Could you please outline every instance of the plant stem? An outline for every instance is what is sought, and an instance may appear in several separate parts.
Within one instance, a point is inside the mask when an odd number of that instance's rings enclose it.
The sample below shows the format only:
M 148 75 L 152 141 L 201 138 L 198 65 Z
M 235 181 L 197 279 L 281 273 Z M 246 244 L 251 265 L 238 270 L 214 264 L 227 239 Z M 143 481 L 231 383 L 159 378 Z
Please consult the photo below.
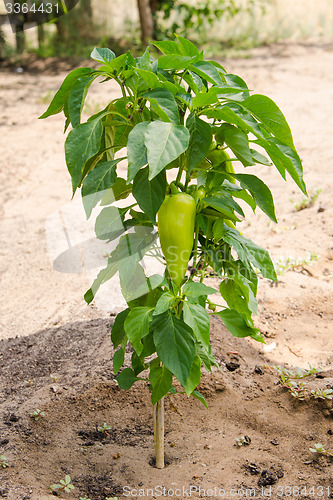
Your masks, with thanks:
M 153 406 L 153 419 L 154 439 L 154 443 L 156 463 L 156 468 L 160 469 L 164 468 L 164 396 Z
M 180 182 L 182 174 L 184 170 L 184 156 L 183 153 L 180 157 L 180 162 L 178 171 L 175 183 Z
M 198 248 L 199 227 L 199 226 L 197 221 L 196 223 L 195 228 L 195 238 L 193 256 L 193 268 L 196 268 L 197 264 Z

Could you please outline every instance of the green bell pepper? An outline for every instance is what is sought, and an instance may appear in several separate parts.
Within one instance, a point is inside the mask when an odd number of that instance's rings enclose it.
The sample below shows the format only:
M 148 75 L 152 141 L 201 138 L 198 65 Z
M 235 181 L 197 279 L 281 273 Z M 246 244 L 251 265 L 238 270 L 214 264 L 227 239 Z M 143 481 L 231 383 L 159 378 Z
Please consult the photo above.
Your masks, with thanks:
M 192 196 L 186 193 L 179 193 L 175 194 L 167 195 L 158 212 L 158 230 L 162 251 L 164 255 L 171 280 L 179 287 L 180 287 L 186 273 L 194 242 L 194 234 L 196 210 L 196 203 Z

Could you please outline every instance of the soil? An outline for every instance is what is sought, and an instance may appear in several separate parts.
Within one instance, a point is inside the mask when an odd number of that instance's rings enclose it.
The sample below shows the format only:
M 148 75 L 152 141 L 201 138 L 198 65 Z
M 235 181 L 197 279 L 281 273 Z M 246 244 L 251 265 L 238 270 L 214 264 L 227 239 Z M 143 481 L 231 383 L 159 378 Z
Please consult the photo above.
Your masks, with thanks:
M 59 498 L 102 500 L 110 497 L 183 498 L 199 498 L 272 497 L 333 498 L 332 462 L 329 456 L 318 456 L 309 450 L 317 443 L 333 449 L 333 422 L 332 401 L 312 398 L 310 390 L 333 389 L 332 309 L 333 299 L 333 211 L 332 207 L 333 119 L 333 45 L 329 43 L 300 45 L 284 43 L 251 51 L 246 59 L 227 59 L 222 62 L 228 70 L 242 76 L 251 88 L 274 99 L 283 111 L 292 129 L 296 146 L 302 159 L 309 193 L 322 189 L 313 205 L 298 212 L 294 205 L 304 197 L 290 180 L 286 183 L 271 167 L 255 166 L 247 170 L 262 177 L 273 191 L 279 225 L 271 224 L 263 214 L 250 215 L 241 227 L 243 234 L 269 250 L 274 260 L 293 256 L 294 268 L 279 275 L 277 285 L 261 278 L 259 285 L 259 313 L 255 320 L 267 343 L 264 347 L 251 339 L 238 339 L 231 336 L 216 316 L 212 322 L 212 349 L 222 368 L 203 375 L 199 389 L 208 401 L 208 411 L 196 400 L 177 395 L 166 399 L 166 469 L 154 468 L 151 405 L 147 384 L 139 382 L 127 393 L 118 388 L 112 372 L 110 330 L 119 301 L 109 304 L 109 309 L 86 305 L 83 296 L 96 270 L 81 272 L 70 267 L 60 274 L 48 251 L 45 221 L 71 200 L 71 190 L 63 153 L 63 119 L 60 115 L 41 121 L 37 119 L 73 64 L 64 62 L 27 60 L 21 67 L 0 67 L 1 132 L 0 211 L 1 222 L 0 413 L 0 455 L 6 456 L 8 467 L 0 469 L 0 496 L 9 500 L 37 500 L 54 498 L 48 488 L 70 474 L 75 490 L 59 493 Z M 294 398 L 279 382 L 272 366 L 309 368 L 309 364 L 323 371 L 305 378 L 305 399 Z M 95 87 L 89 108 L 100 105 L 117 92 L 116 87 L 104 85 Z M 45 413 L 36 421 L 29 414 L 38 408 Z M 103 433 L 97 429 L 105 423 L 110 427 Z M 244 444 L 238 447 L 236 440 L 243 437 Z M 308 252 L 316 255 L 316 259 L 308 260 Z

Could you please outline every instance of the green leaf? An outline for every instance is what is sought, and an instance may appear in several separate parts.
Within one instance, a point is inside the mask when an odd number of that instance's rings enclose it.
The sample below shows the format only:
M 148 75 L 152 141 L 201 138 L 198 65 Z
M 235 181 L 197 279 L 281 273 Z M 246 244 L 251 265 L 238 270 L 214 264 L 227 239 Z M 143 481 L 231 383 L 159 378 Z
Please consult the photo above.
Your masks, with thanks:
M 145 143 L 148 151 L 149 175 L 149 180 L 153 179 L 163 168 L 177 158 L 187 149 L 189 142 L 189 130 L 183 126 L 160 121 L 153 121 L 147 128 L 145 135 Z
M 143 55 L 139 57 L 136 58 L 136 69 L 141 69 L 152 72 L 151 71 L 152 69 L 152 60 L 149 53 L 149 47 L 147 47 Z
M 160 50 L 163 54 L 167 55 L 171 54 L 176 55 L 180 55 L 182 54 L 180 46 L 177 42 L 169 40 L 163 40 L 161 41 L 153 41 L 152 44 Z
M 137 261 L 137 256 L 134 255 L 118 261 L 118 266 L 119 276 L 122 294 L 128 304 L 135 299 L 143 295 L 149 291 L 147 284 L 145 273 L 143 268 Z M 137 290 L 141 290 L 144 289 L 143 292 Z
M 263 95 L 257 94 L 251 96 L 242 102 L 242 106 L 249 110 L 252 114 L 266 126 L 267 130 L 273 134 L 276 138 L 294 150 L 295 149 L 290 128 L 283 114 L 277 105 L 269 98 Z
M 191 71 L 187 70 L 183 76 L 184 81 L 189 85 L 189 91 L 193 90 L 195 94 L 198 94 L 204 87 L 203 81 L 198 75 Z
M 114 348 L 117 348 L 123 341 L 125 337 L 124 323 L 126 318 L 130 311 L 130 310 L 131 309 L 127 308 L 126 309 L 120 312 L 116 317 L 114 321 L 114 323 L 111 329 L 111 339 Z
M 138 297 L 142 297 L 146 295 L 148 293 L 152 292 L 157 288 L 163 283 L 165 278 L 163 276 L 156 274 L 154 274 L 145 279 L 144 283 L 138 287 L 135 291 L 136 296 Z M 150 304 L 149 302 L 146 303 Z
M 64 108 L 65 103 L 67 103 L 69 93 L 71 88 L 77 80 L 81 77 L 91 75 L 95 71 L 91 68 L 77 68 L 69 73 L 64 80 L 60 88 L 56 93 L 47 109 L 38 119 L 43 119 L 61 112 Z
M 226 123 L 221 125 L 218 132 L 216 136 L 217 141 L 221 143 L 225 142 L 235 155 L 243 164 L 245 166 L 255 165 L 254 164 L 247 137 L 242 130 L 228 123 Z
M 163 313 L 170 309 L 171 306 L 175 300 L 175 296 L 170 292 L 168 291 L 164 293 L 163 293 L 156 304 L 153 314 L 155 316 Z
M 209 315 L 205 308 L 198 304 L 193 304 L 189 302 L 184 302 L 183 307 L 184 322 L 192 329 L 194 333 L 196 338 L 203 346 L 207 347 L 209 346 L 210 330 L 210 320 Z
M 206 401 L 204 397 L 201 393 L 197 391 L 193 391 L 193 393 L 191 395 L 193 396 L 201 402 L 206 408 L 207 410 L 208 408 L 208 406 Z
M 153 89 L 159 86 L 160 84 L 159 80 L 156 74 L 151 71 L 152 70 L 148 70 L 137 68 L 135 70 L 138 74 L 151 89 Z
M 153 232 L 153 228 L 136 226 L 135 233 L 126 234 L 120 238 L 118 245 L 114 252 L 118 267 L 121 288 L 123 296 L 127 302 L 131 301 L 142 295 L 147 294 L 152 287 L 145 276 L 143 268 L 139 263 L 146 253 L 157 237 L 157 232 Z M 158 276 L 159 281 L 162 278 Z
M 224 197 L 221 193 L 219 196 L 205 198 L 202 200 L 207 207 L 212 207 L 219 212 L 225 216 L 225 218 L 235 221 L 240 221 L 234 213 L 236 205 L 238 210 L 240 209 L 239 205 L 234 201 L 230 195 L 225 194 Z
M 260 337 L 260 331 L 252 326 L 250 326 L 243 316 L 240 313 L 233 309 L 226 309 L 214 314 L 220 317 L 227 328 L 231 332 L 233 336 L 242 338 L 245 337 L 250 336 L 258 340 Z
M 196 353 L 200 358 L 204 366 L 207 371 L 212 372 L 212 371 L 211 367 L 214 366 L 219 369 L 221 368 L 219 366 L 215 359 L 214 355 L 212 354 L 211 345 L 207 348 L 198 343 L 196 345 Z
M 115 380 L 116 380 L 120 388 L 124 390 L 129 390 L 135 382 L 139 380 L 139 379 L 131 368 L 126 368 L 118 375 L 117 376 Z
M 152 390 L 151 399 L 153 405 L 169 392 L 172 386 L 173 376 L 171 372 L 164 366 L 160 366 L 157 359 L 157 363 L 153 362 L 150 366 L 149 380 L 150 380 L 152 386 Z
M 91 53 L 90 56 L 94 60 L 102 62 L 107 63 L 113 60 L 116 56 L 114 52 L 108 48 L 99 48 L 95 47 Z
M 260 179 L 254 175 L 248 174 L 230 174 L 234 177 L 240 182 L 242 187 L 248 189 L 252 195 L 256 203 L 261 209 L 272 221 L 277 223 L 273 198 L 272 194 L 270 190 L 266 184 Z
M 275 269 L 270 257 L 267 251 L 250 240 L 244 237 L 235 229 L 230 228 L 225 225 L 224 228 L 225 230 L 223 236 L 224 241 L 233 246 L 238 255 L 239 259 L 248 265 L 252 263 L 254 267 L 260 270 L 263 277 L 276 281 L 277 279 Z
M 131 362 L 134 373 L 137 375 L 143 371 L 147 369 L 147 367 L 142 360 L 143 358 L 141 354 L 141 357 L 138 356 L 135 351 L 132 354 L 131 358 Z
M 164 121 L 175 123 L 178 126 L 180 122 L 178 108 L 177 104 L 173 95 L 168 89 L 164 88 L 156 88 L 152 90 L 143 94 L 143 97 L 150 101 L 151 109 Z
M 68 107 L 69 117 L 73 128 L 80 124 L 82 108 L 89 88 L 91 84 L 98 74 L 91 76 L 89 75 L 80 77 L 76 81 L 72 86 L 69 93 L 68 100 Z
M 152 325 L 155 346 L 158 356 L 164 365 L 174 374 L 181 384 L 185 387 L 191 370 L 195 355 L 195 344 L 192 329 L 184 322 L 179 319 L 169 311 L 154 317 Z
M 107 267 L 101 270 L 98 274 L 96 278 L 93 283 L 89 289 L 84 295 L 84 300 L 89 304 L 91 303 L 100 287 L 104 283 L 109 280 L 117 273 L 118 269 L 117 264 L 109 259 L 108 262 Z
M 303 178 L 303 171 L 301 162 L 297 154 L 294 149 L 282 143 L 273 137 L 264 134 L 255 118 L 245 109 L 236 103 L 227 103 L 227 104 L 213 110 L 202 111 L 207 117 L 225 121 L 229 123 L 234 124 L 241 128 L 244 132 L 254 134 L 258 139 L 252 142 L 256 143 L 265 149 L 283 178 L 285 179 L 285 171 L 287 170 L 301 190 L 306 194 L 306 187 Z M 256 156 L 253 160 L 257 161 Z
M 189 396 L 190 396 L 198 385 L 199 385 L 201 377 L 201 361 L 199 357 L 200 356 L 195 356 L 191 369 L 191 371 L 188 379 L 187 380 L 185 388 L 185 393 Z
M 244 286 L 242 282 L 239 282 L 232 277 L 230 278 L 225 278 L 220 284 L 220 291 L 221 295 L 227 303 L 230 309 L 234 309 L 245 316 L 246 318 L 251 319 L 251 314 L 258 312 L 256 307 L 257 303 L 255 298 L 251 290 L 248 285 Z
M 272 164 L 266 157 L 257 151 L 253 149 L 250 149 L 252 156 L 253 160 L 258 164 L 262 164 L 267 166 L 271 166 Z
M 121 159 L 117 159 L 112 161 L 98 163 L 96 167 L 88 173 L 82 184 L 82 191 L 81 191 L 83 203 L 87 218 L 90 217 L 92 210 L 103 197 L 106 191 L 112 187 L 117 177 L 116 172 L 116 167 Z
M 100 117 L 97 119 L 81 124 L 74 128 L 68 135 L 65 144 L 65 154 L 67 167 L 72 179 L 73 194 L 79 185 L 83 168 L 85 162 L 99 151 L 103 129 Z
M 238 100 L 242 101 L 250 96 L 249 91 L 246 82 L 241 78 L 237 75 L 233 74 L 225 74 L 224 77 L 228 86 L 232 89 L 232 91 L 236 90 L 238 87 L 239 91 L 239 94 L 237 94 L 237 100 Z M 233 98 L 231 99 L 236 99 L 236 95 L 231 97 Z
M 124 362 L 125 354 L 125 352 L 123 348 L 121 346 L 115 353 L 113 357 L 113 371 L 115 375 L 118 373 Z
M 190 132 L 190 136 L 188 148 L 186 153 L 187 161 L 187 169 L 190 173 L 205 157 L 209 151 L 211 145 L 212 139 L 212 132 L 211 125 L 197 117 L 193 112 L 188 117 L 186 122 L 186 126 Z
M 140 355 L 143 349 L 143 346 L 140 340 L 149 333 L 149 324 L 152 318 L 152 312 L 153 308 L 149 307 L 136 307 L 131 309 L 125 320 L 124 325 L 125 332 L 136 353 Z
M 217 290 L 204 284 L 199 282 L 189 281 L 184 285 L 183 289 L 183 293 L 188 297 L 198 297 L 204 295 L 208 295 L 212 294 L 217 293 Z
M 127 181 L 128 183 L 132 181 L 140 169 L 147 164 L 147 149 L 145 143 L 145 135 L 149 122 L 145 121 L 140 123 L 135 126 L 129 134 L 128 139 L 127 145 L 128 165 L 128 177 Z
M 166 191 L 167 184 L 165 170 L 163 170 L 150 181 L 148 180 L 149 172 L 149 168 L 147 167 L 139 171 L 135 177 L 133 184 L 133 195 L 140 207 L 148 216 L 153 223 L 155 223 L 156 215 L 160 207 L 164 200 Z
M 288 146 L 273 138 L 266 140 L 269 145 L 269 150 L 266 146 L 264 146 L 266 150 L 275 164 L 275 165 L 280 161 L 288 172 L 292 178 L 305 195 L 307 194 L 306 186 L 303 179 L 303 169 L 301 161 L 296 151 Z M 273 144 L 276 148 L 272 149 Z
M 132 184 L 128 184 L 122 177 L 117 177 L 111 189 L 107 190 L 103 196 L 101 200 L 101 206 L 109 205 L 113 203 L 122 199 L 126 199 L 132 191 Z
M 177 35 L 175 35 L 179 43 L 178 44 L 179 49 L 182 55 L 189 56 L 197 56 L 199 55 L 199 51 L 195 45 L 191 42 L 185 38 L 182 37 L 176 34 Z
M 169 54 L 159 57 L 158 62 L 158 68 L 162 69 L 167 70 L 177 71 L 181 69 L 187 69 L 191 64 L 197 60 L 198 56 L 192 57 L 179 55 Z M 194 72 L 193 68 L 192 69 Z
M 195 73 L 208 82 L 218 86 L 223 85 L 221 77 L 217 69 L 211 62 L 207 61 L 199 61 L 194 63 L 194 64 L 190 66 L 190 70 Z
M 201 92 L 196 93 L 196 94 L 192 101 L 192 105 L 194 109 L 200 108 L 205 106 L 212 105 L 219 102 L 217 88 L 215 87 L 211 87 L 207 92 L 205 89 Z
M 263 137 L 263 133 L 261 131 L 258 123 L 255 119 L 247 110 L 242 107 L 237 103 L 229 102 L 229 103 L 214 109 L 203 110 L 202 113 L 203 114 L 210 118 L 221 121 L 236 125 L 248 134 L 248 133 L 252 133 L 258 137 Z
M 114 206 L 110 206 L 103 209 L 99 214 L 96 219 L 95 224 L 95 229 L 96 237 L 101 240 L 110 240 L 114 239 L 114 235 L 118 235 L 122 234 L 125 230 L 124 223 L 124 214 L 128 211 L 129 207 L 123 208 L 119 208 Z

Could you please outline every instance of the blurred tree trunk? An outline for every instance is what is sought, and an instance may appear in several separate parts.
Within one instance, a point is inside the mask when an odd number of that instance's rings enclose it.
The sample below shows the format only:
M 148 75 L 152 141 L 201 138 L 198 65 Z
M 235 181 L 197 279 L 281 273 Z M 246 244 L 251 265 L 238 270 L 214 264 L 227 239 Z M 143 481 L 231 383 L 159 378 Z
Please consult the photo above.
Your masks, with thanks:
M 44 43 L 45 39 L 44 25 L 43 24 L 39 24 L 37 25 L 38 35 L 38 44 L 40 49 L 41 49 Z
M 144 45 L 148 45 L 149 41 L 153 38 L 154 30 L 154 25 L 151 8 L 149 0 L 137 0 L 140 21 L 141 31 L 141 40 Z
M 4 58 L 5 52 L 5 44 L 6 44 L 3 32 L 0 26 L 0 60 Z
M 18 54 L 22 54 L 25 48 L 25 43 L 26 41 L 24 29 L 24 23 L 20 23 L 16 25 L 15 37 L 16 39 L 16 51 Z
M 90 20 L 92 17 L 92 13 L 91 0 L 81 0 L 80 3 L 80 8 L 85 11 L 86 15 L 89 16 Z

